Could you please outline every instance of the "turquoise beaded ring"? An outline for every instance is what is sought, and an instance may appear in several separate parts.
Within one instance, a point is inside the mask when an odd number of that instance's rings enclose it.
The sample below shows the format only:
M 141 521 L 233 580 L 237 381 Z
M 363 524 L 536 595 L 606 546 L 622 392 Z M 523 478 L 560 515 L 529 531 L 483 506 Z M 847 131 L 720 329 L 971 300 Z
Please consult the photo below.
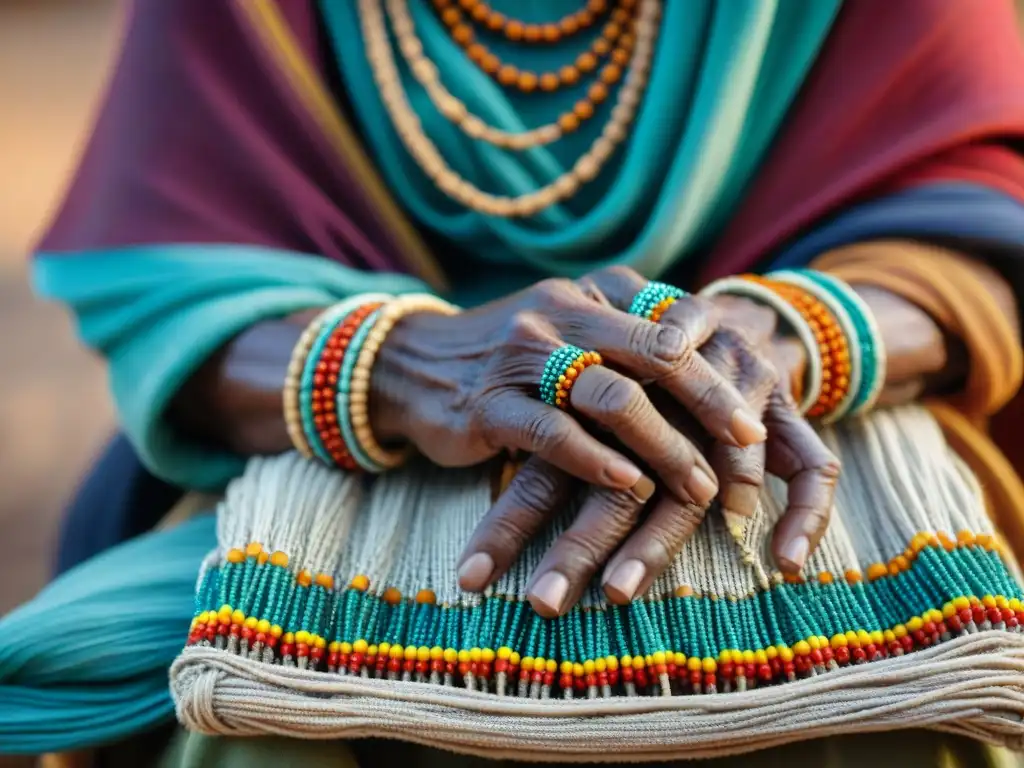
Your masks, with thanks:
M 552 352 L 545 365 L 540 382 L 540 399 L 547 404 L 564 410 L 568 407 L 570 391 L 576 379 L 583 370 L 592 365 L 598 365 L 603 362 L 599 353 L 592 351 L 588 352 L 574 345 L 565 345 Z
M 688 295 L 685 291 L 666 283 L 651 281 L 634 296 L 629 309 L 629 314 L 647 319 L 653 322 L 659 322 L 662 315 L 675 301 Z

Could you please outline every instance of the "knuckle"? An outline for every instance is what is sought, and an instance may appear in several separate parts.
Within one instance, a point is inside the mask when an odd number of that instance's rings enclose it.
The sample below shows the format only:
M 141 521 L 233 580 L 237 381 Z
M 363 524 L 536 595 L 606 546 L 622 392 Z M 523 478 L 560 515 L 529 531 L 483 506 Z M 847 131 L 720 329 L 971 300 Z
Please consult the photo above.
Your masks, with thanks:
M 535 295 L 544 306 L 563 306 L 576 296 L 579 291 L 578 286 L 571 280 L 564 278 L 548 278 L 537 283 L 533 289 Z
M 750 461 L 742 461 L 735 464 L 729 469 L 728 476 L 729 483 L 739 484 L 759 489 L 763 487 L 765 480 L 764 470 L 758 463 Z
M 597 385 L 594 395 L 594 402 L 599 413 L 608 421 L 617 421 L 630 419 L 636 416 L 638 411 L 641 406 L 644 395 L 642 387 L 634 380 L 621 377 L 615 377 L 606 380 Z
M 510 342 L 517 343 L 532 342 L 545 336 L 547 324 L 541 316 L 532 311 L 520 311 L 513 314 L 509 320 L 508 338 Z
M 523 433 L 527 444 L 531 446 L 533 452 L 541 455 L 556 451 L 569 440 L 569 430 L 567 424 L 550 412 L 546 412 L 539 415 L 528 418 L 523 425 Z
M 822 448 L 824 452 L 822 458 L 817 467 L 817 473 L 834 486 L 838 482 L 842 474 L 842 465 L 840 459 L 834 454 L 826 448 Z
M 546 512 L 551 504 L 552 500 L 558 498 L 560 490 L 556 479 L 550 472 L 522 470 L 509 487 L 508 492 L 512 497 L 513 506 L 527 512 L 536 514 Z

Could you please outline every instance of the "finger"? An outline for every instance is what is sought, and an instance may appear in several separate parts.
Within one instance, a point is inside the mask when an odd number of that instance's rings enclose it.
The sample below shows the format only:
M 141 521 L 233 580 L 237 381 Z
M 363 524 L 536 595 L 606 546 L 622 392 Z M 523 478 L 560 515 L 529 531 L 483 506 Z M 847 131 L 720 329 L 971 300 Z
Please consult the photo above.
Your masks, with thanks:
M 629 489 L 640 479 L 643 473 L 632 461 L 592 436 L 572 417 L 559 409 L 515 391 L 509 391 L 489 400 L 480 416 L 484 433 L 492 447 L 526 451 L 584 482 L 612 489 Z
M 766 465 L 768 471 L 786 481 L 789 487 L 786 511 L 774 530 L 772 549 L 780 568 L 787 573 L 797 573 L 802 569 L 810 553 L 816 549 L 828 526 L 836 488 L 841 472 L 840 463 L 809 424 L 797 414 L 796 404 L 786 393 L 777 388 L 770 397 L 765 416 L 771 435 Z
M 576 482 L 573 477 L 534 455 L 523 466 L 487 514 L 478 524 L 459 561 L 458 570 L 459 586 L 464 590 L 474 592 L 483 590 L 507 572 L 531 540 L 540 532 L 550 519 L 567 505 Z
M 593 420 L 609 431 L 627 448 L 634 453 L 661 478 L 668 488 L 679 497 L 700 505 L 708 504 L 718 491 L 718 485 L 711 467 L 698 449 L 679 431 L 670 425 L 651 403 L 645 391 L 637 382 L 602 366 L 591 366 L 580 374 L 571 391 L 570 402 L 578 413 Z
M 632 534 L 606 566 L 602 582 L 605 593 L 614 604 L 625 604 L 646 591 L 657 577 L 666 570 L 701 523 L 705 515 L 706 507 L 682 502 L 669 495 L 664 495 L 656 503 L 645 521 Z
M 604 563 L 634 527 L 645 504 L 655 490 L 654 483 L 646 479 L 628 491 L 609 491 L 605 489 L 595 489 L 587 495 L 579 514 L 571 526 L 559 536 L 536 569 L 527 590 L 528 598 L 537 613 L 546 618 L 553 618 L 563 614 L 577 602 L 598 568 Z
M 760 412 L 751 406 L 741 392 L 710 363 L 701 349 L 699 354 L 689 356 L 683 364 L 668 375 L 658 379 L 658 383 L 689 411 L 711 436 L 720 441 L 743 447 L 766 440 L 767 432 L 760 418 Z M 660 320 L 662 324 L 676 327 L 690 323 L 689 314 L 700 310 L 692 301 L 679 301 L 672 305 Z M 718 331 L 735 336 L 735 331 Z
M 719 499 L 724 519 L 734 536 L 741 536 L 749 519 L 753 517 L 764 483 L 766 443 L 758 443 L 744 448 L 717 442 L 712 448 L 710 462 L 719 480 L 721 489 Z M 773 366 L 748 348 L 744 339 L 737 335 L 728 332 L 719 334 L 717 347 L 704 354 L 710 364 L 731 370 L 737 387 L 752 409 L 760 414 L 766 406 L 769 396 L 777 382 L 778 376 Z M 729 358 L 724 362 L 718 362 L 720 355 Z

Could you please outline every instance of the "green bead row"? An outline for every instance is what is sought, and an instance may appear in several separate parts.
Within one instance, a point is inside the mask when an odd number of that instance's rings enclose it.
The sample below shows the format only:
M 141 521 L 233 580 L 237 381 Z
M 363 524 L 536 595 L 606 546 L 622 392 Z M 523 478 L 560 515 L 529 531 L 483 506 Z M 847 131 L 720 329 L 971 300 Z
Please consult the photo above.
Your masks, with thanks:
M 634 296 L 629 309 L 629 313 L 638 317 L 649 318 L 654 308 L 664 300 L 668 298 L 680 299 L 688 294 L 684 291 L 666 283 L 651 281 Z
M 549 405 L 556 406 L 556 396 L 559 379 L 575 362 L 586 354 L 584 350 L 574 345 L 565 345 L 552 352 L 547 361 L 540 380 L 540 399 Z
M 868 582 L 784 583 L 747 597 L 735 598 L 687 595 L 635 601 L 627 606 L 575 607 L 565 616 L 552 620 L 542 619 L 521 599 L 495 595 L 474 606 L 425 604 L 404 599 L 392 604 L 373 592 L 299 585 L 290 569 L 249 558 L 240 563 L 225 563 L 206 572 L 197 591 L 196 615 L 226 605 L 291 632 L 303 630 L 331 641 L 376 644 L 463 649 L 507 647 L 525 656 L 576 662 L 610 656 L 644 656 L 661 651 L 715 659 L 724 649 L 758 649 L 781 645 L 790 646 L 811 636 L 831 636 L 852 631 L 885 631 L 961 596 L 999 595 L 1020 600 L 1024 595 L 997 552 L 974 546 L 947 551 L 940 547 L 925 547 L 908 570 Z

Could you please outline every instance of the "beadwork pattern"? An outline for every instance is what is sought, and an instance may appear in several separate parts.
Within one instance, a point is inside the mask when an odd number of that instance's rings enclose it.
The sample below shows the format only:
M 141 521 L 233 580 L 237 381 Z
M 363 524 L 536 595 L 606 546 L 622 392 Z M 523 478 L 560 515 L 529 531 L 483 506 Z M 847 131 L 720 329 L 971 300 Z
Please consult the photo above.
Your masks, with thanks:
M 866 506 L 841 481 L 832 524 L 801 578 L 786 580 L 773 571 L 763 545 L 782 510 L 783 488 L 772 487 L 745 536 L 760 560 L 744 564 L 719 518 L 710 515 L 671 567 L 644 597 L 627 606 L 608 605 L 595 584 L 566 616 L 548 621 L 533 613 L 525 599 L 526 583 L 551 541 L 574 518 L 575 508 L 566 509 L 549 531 L 530 546 L 520 562 L 484 596 L 461 593 L 454 578 L 462 545 L 492 503 L 487 471 L 408 467 L 379 479 L 364 499 L 352 479 L 292 456 L 253 462 L 219 511 L 221 548 L 202 573 L 188 644 L 210 646 L 257 661 L 325 673 L 455 686 L 506 696 L 559 698 L 726 693 L 794 681 L 851 665 L 878 662 L 977 632 L 1019 632 L 1024 612 L 1016 568 L 987 521 L 980 493 L 966 481 L 933 423 L 915 408 L 844 426 L 844 440 L 829 432 L 825 439 L 850 468 L 844 480 L 863 482 L 883 460 L 895 474 L 915 465 L 929 466 L 930 487 L 914 490 L 927 519 L 893 492 Z M 902 437 L 910 424 L 923 440 L 908 444 Z M 287 516 L 279 514 L 285 500 L 292 502 Z
M 679 299 L 687 295 L 685 291 L 669 284 L 655 281 L 651 281 L 634 296 L 629 309 L 630 314 L 648 319 L 655 323 L 659 322 L 664 312 Z
M 564 409 L 568 407 L 571 389 L 578 375 L 590 365 L 598 365 L 603 362 L 599 353 L 585 351 L 573 345 L 566 345 L 556 350 L 549 356 L 540 380 L 540 399 L 546 403 Z

